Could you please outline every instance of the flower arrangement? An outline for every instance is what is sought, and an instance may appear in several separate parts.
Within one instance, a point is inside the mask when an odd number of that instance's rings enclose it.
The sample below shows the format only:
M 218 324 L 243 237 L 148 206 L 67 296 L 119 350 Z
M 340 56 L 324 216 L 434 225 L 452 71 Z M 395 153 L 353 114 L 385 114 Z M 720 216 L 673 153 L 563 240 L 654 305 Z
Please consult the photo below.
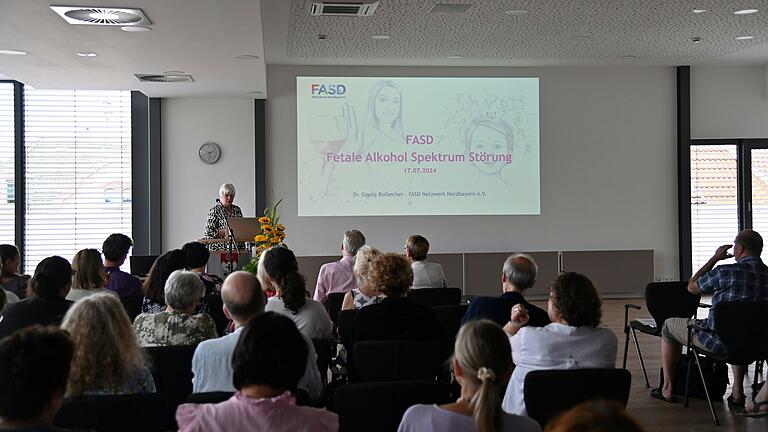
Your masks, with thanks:
M 261 225 L 259 234 L 254 237 L 254 241 L 256 245 L 253 257 L 249 263 L 243 269 L 256 275 L 258 262 L 263 251 L 273 246 L 286 246 L 284 240 L 286 237 L 285 230 L 285 226 L 279 223 L 279 217 L 277 213 L 277 208 L 282 201 L 282 197 L 277 203 L 272 206 L 267 207 L 264 211 L 264 215 L 257 220 Z

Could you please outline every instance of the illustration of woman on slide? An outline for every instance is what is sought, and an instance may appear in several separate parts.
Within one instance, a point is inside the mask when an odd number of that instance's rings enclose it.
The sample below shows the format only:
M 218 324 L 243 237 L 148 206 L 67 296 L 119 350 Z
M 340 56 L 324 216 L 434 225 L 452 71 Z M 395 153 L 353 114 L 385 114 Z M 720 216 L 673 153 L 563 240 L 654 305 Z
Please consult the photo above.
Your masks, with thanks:
M 465 133 L 465 147 L 467 154 L 472 153 L 489 155 L 482 160 L 476 160 L 471 163 L 478 171 L 486 176 L 494 176 L 502 179 L 502 171 L 508 164 L 504 158 L 513 156 L 513 134 L 512 129 L 506 121 L 499 117 L 484 116 L 477 118 L 470 123 Z
M 389 80 L 382 80 L 375 83 L 370 90 L 369 97 L 366 128 L 364 134 L 363 151 L 396 151 L 405 145 L 402 109 L 402 93 L 396 82 Z

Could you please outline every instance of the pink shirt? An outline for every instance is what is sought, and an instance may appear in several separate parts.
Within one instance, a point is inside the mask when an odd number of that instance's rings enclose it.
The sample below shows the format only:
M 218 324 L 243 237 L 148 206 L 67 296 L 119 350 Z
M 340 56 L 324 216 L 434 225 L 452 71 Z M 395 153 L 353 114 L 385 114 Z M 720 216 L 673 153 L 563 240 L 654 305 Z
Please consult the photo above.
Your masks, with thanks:
M 239 391 L 228 400 L 218 404 L 183 404 L 178 407 L 176 414 L 176 418 L 180 431 L 267 431 L 316 432 L 339 431 L 338 416 L 334 413 L 320 409 L 295 405 L 295 400 L 288 391 L 275 398 L 253 399 L 243 396 Z
M 328 294 L 346 292 L 356 287 L 356 281 L 353 269 L 355 262 L 355 257 L 351 256 L 344 256 L 340 261 L 325 264 L 321 267 L 318 275 L 316 289 L 314 295 L 315 300 L 324 303 Z

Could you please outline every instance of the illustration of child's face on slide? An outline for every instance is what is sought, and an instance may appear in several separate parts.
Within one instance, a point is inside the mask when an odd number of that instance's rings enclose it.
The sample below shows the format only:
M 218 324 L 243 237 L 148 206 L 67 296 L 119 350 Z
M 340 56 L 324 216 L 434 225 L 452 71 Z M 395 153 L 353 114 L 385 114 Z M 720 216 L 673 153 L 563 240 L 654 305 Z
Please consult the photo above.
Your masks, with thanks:
M 472 134 L 469 149 L 470 152 L 481 153 L 486 153 L 496 155 L 504 154 L 509 152 L 505 135 L 501 132 L 497 131 L 486 126 L 478 126 Z M 472 163 L 482 172 L 486 174 L 494 174 L 499 172 L 504 165 L 503 161 L 496 162 L 490 161 L 483 162 L 475 161 Z
M 391 127 L 394 122 L 398 117 L 400 110 L 400 96 L 395 88 L 389 87 L 384 87 L 379 91 L 374 104 L 375 115 L 378 120 L 381 127 Z

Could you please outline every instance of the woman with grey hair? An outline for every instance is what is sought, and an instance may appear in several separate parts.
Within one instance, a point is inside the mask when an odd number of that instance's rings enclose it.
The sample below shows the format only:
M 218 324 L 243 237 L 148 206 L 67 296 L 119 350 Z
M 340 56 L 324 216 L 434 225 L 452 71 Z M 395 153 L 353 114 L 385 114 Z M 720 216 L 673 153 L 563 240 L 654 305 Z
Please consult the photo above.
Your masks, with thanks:
M 233 203 L 236 191 L 234 186 L 230 183 L 223 183 L 219 190 L 219 201 L 209 210 L 205 230 L 204 238 L 221 239 L 225 239 L 227 235 L 226 228 L 226 218 L 242 218 L 243 214 L 241 209 Z M 222 250 L 227 249 L 226 242 L 209 244 L 209 250 Z
M 204 285 L 195 273 L 184 270 L 177 270 L 172 273 L 166 282 L 164 290 L 166 307 L 165 311 L 153 314 L 143 313 L 136 317 L 133 326 L 141 347 L 154 346 L 194 345 L 204 340 L 217 337 L 215 323 L 208 314 L 193 314 L 204 293 Z

